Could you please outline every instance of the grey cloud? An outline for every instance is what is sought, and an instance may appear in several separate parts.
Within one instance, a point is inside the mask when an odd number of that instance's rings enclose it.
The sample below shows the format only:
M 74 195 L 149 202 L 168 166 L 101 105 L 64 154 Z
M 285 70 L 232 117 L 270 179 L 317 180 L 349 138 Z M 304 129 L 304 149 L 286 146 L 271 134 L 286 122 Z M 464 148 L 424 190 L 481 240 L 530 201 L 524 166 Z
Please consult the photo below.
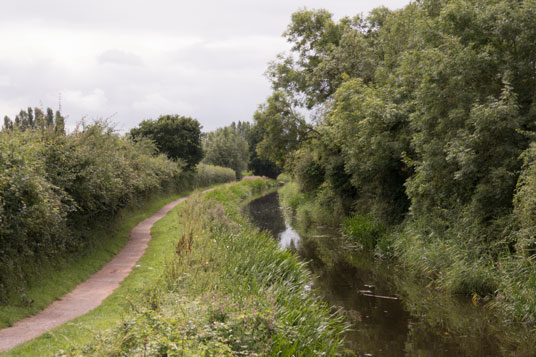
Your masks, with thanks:
M 139 66 L 143 64 L 142 58 L 135 54 L 126 51 L 115 49 L 105 51 L 98 56 L 98 60 L 100 64 L 107 64 L 105 63 L 124 65 L 130 65 Z
M 57 108 L 59 94 L 63 93 L 63 109 L 71 126 L 83 117 L 94 118 L 107 117 L 117 112 L 113 118 L 119 130 L 125 131 L 135 126 L 142 120 L 169 112 L 193 116 L 201 122 L 205 130 L 211 130 L 238 120 L 245 121 L 250 120 L 254 111 L 270 95 L 270 85 L 263 75 L 269 61 L 288 46 L 281 36 L 290 20 L 291 13 L 305 6 L 309 8 L 327 8 L 338 17 L 365 12 L 383 3 L 390 8 L 404 6 L 409 0 L 244 0 L 212 0 L 186 1 L 166 0 L 98 0 L 79 2 L 68 0 L 21 0 L 4 2 L 0 14 L 0 28 L 5 36 L 0 46 L 0 116 L 13 115 L 22 107 L 45 105 Z

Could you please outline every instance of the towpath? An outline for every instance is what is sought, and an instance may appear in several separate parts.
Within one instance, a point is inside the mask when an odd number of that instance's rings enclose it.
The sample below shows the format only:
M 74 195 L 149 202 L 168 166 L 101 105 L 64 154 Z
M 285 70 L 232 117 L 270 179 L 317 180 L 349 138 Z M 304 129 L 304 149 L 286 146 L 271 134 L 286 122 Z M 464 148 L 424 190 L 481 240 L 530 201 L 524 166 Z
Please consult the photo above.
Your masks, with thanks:
M 139 223 L 131 232 L 129 240 L 123 249 L 99 271 L 80 284 L 73 290 L 34 316 L 19 321 L 12 326 L 0 330 L 0 352 L 6 351 L 34 338 L 70 320 L 85 314 L 99 306 L 104 299 L 108 297 L 131 272 L 138 261 L 143 255 L 151 238 L 150 231 L 154 223 L 161 219 L 174 207 L 189 197 L 184 197 L 166 205 L 153 215 Z

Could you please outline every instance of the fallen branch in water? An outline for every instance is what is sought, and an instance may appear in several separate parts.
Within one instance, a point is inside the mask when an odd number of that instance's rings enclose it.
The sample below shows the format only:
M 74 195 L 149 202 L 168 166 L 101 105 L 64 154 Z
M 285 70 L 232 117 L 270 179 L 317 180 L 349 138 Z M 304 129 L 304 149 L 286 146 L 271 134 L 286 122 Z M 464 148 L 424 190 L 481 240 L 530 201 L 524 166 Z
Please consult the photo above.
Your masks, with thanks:
M 363 296 L 373 297 L 376 298 L 387 299 L 394 300 L 398 300 L 398 297 L 384 296 L 372 294 L 366 293 L 362 293 Z

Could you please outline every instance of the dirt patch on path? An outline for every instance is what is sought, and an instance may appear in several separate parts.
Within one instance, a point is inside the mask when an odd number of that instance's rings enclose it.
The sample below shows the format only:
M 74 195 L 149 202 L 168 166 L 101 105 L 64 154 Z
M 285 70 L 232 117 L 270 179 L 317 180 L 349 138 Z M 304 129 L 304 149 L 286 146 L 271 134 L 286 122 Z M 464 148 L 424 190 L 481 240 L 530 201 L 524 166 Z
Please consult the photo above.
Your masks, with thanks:
M 87 280 L 80 284 L 72 291 L 53 303 L 36 315 L 17 322 L 11 327 L 0 330 L 0 353 L 32 339 L 72 319 L 80 316 L 98 307 L 105 298 L 109 296 L 130 273 L 137 262 L 143 255 L 151 238 L 150 231 L 154 223 L 165 216 L 175 206 L 188 198 L 184 197 L 166 205 L 151 217 L 141 222 L 131 231 L 129 240 L 123 249 L 99 271 L 93 275 Z

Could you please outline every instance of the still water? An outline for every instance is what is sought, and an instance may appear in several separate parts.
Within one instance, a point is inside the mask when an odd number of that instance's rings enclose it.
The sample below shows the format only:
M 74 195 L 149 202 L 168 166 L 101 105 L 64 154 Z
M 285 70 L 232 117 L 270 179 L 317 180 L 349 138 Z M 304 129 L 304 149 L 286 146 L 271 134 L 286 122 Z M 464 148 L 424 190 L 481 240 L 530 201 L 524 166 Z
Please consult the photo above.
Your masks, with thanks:
M 244 209 L 256 226 L 271 232 L 282 248 L 294 250 L 301 259 L 307 262 L 313 276 L 312 289 L 335 309 L 340 307 L 352 325 L 352 330 L 346 335 L 346 348 L 359 356 L 536 356 L 535 334 L 528 330 L 517 326 L 504 326 L 484 307 L 476 306 L 467 298 L 457 298 L 432 291 L 410 279 L 399 269 L 389 266 L 387 262 L 374 259 L 371 253 L 346 249 L 337 231 L 323 227 L 303 227 L 297 231 L 292 226 L 299 226 L 299 222 L 292 222 L 292 218 L 281 209 L 277 191 L 253 201 Z

